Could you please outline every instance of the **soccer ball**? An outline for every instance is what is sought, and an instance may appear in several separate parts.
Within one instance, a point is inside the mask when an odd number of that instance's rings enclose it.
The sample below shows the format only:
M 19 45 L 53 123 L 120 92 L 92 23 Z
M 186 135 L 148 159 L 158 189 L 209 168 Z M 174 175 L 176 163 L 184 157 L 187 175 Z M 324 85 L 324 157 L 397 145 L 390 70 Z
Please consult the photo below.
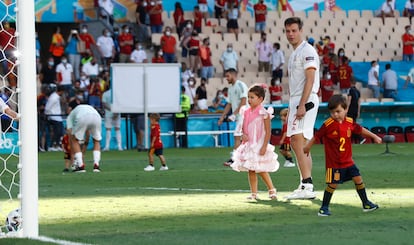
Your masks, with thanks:
M 14 232 L 19 231 L 22 227 L 21 228 L 22 222 L 22 218 L 20 213 L 20 209 L 15 209 L 9 213 L 6 219 L 6 226 L 9 232 Z

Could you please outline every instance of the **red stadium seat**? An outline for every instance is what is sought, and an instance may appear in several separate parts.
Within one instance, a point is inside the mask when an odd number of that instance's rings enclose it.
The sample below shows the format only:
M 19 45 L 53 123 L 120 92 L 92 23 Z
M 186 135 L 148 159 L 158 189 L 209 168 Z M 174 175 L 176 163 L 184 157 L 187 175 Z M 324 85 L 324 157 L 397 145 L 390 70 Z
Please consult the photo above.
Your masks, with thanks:
M 408 126 L 406 127 L 405 127 L 404 131 L 406 139 L 406 143 L 407 142 L 411 143 L 414 142 L 414 126 Z
M 270 143 L 273 145 L 279 145 L 280 141 L 282 137 L 282 129 L 278 128 L 275 128 L 271 130 L 271 136 Z
M 395 137 L 395 141 L 393 142 L 400 143 L 405 143 L 405 137 L 403 128 L 400 126 L 391 126 L 389 127 L 388 128 L 388 134 L 390 135 L 394 135 Z
M 384 136 L 385 135 L 387 134 L 387 131 L 385 127 L 381 126 L 375 126 L 377 127 L 372 127 L 371 130 L 371 132 L 375 134 L 381 138 L 381 140 Z

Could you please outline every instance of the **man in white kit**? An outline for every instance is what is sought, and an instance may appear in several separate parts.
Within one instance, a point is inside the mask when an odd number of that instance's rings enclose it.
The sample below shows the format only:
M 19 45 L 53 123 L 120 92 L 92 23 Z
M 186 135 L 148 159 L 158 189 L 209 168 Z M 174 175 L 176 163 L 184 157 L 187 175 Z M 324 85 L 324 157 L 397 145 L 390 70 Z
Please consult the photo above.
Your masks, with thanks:
M 287 129 L 287 136 L 291 137 L 291 145 L 297 159 L 301 180 L 299 188 L 285 198 L 290 199 L 312 199 L 316 197 L 313 187 L 312 177 L 311 173 L 312 169 L 312 160 L 311 155 L 305 155 L 303 149 L 307 141 L 313 137 L 313 131 L 319 105 L 319 101 L 317 93 L 319 89 L 319 68 L 320 66 L 319 57 L 316 51 L 307 41 L 301 38 L 303 23 L 301 19 L 297 17 L 292 17 L 285 20 L 284 24 L 288 41 L 292 46 L 294 50 L 289 59 L 288 69 L 290 98 L 289 103 L 289 111 Z
M 75 107 L 70 113 L 67 118 L 67 131 L 70 136 L 70 140 L 72 148 L 74 155 L 74 160 L 76 167 L 75 172 L 85 172 L 85 165 L 83 161 L 83 158 L 80 144 L 85 140 L 85 137 L 89 137 L 90 134 L 93 139 L 93 157 L 94 165 L 93 172 L 100 172 L 100 168 L 99 164 L 101 155 L 100 149 L 101 131 L 101 117 L 97 111 L 93 107 L 89 105 L 84 105 L 82 104 Z

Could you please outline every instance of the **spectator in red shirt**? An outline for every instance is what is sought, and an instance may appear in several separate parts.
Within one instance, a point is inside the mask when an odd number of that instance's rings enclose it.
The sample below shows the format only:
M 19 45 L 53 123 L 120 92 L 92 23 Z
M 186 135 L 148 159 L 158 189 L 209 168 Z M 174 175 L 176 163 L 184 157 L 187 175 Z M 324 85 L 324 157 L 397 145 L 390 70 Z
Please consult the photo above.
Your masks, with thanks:
M 412 33 L 411 27 L 412 26 L 408 25 L 406 26 L 405 27 L 405 32 L 402 36 L 403 50 L 402 60 L 405 61 L 413 61 L 414 59 L 414 36 Z
M 156 48 L 154 51 L 154 55 L 152 59 L 152 63 L 165 63 L 165 61 L 163 57 L 163 52 L 160 48 Z
M 342 66 L 341 64 L 338 68 L 338 74 L 339 82 L 341 93 L 345 94 L 346 93 L 347 95 L 351 86 L 351 80 L 353 76 L 353 71 L 351 66 L 349 66 L 349 60 L 347 57 L 343 57 L 342 60 Z
M 266 23 L 267 7 L 264 3 L 264 0 L 261 0 L 254 5 L 255 23 L 255 32 L 258 33 L 265 32 L 266 27 Z
M 159 2 L 161 1 L 157 1 L 151 0 L 150 3 L 151 4 L 147 7 L 147 11 L 149 15 L 151 32 L 154 33 L 162 33 L 163 23 L 162 16 L 163 8 L 161 4 Z
M 320 81 L 320 88 L 322 100 L 322 102 L 328 102 L 328 101 L 333 94 L 334 94 L 335 86 L 331 78 L 331 77 L 330 73 L 326 70 L 324 70 L 322 79 Z
M 195 6 L 194 8 L 193 17 L 193 26 L 195 30 L 199 33 L 202 33 L 202 26 L 203 14 L 200 10 L 199 6 Z
M 323 45 L 324 43 L 323 50 L 323 54 L 333 54 L 335 50 L 335 45 L 331 40 L 330 36 L 325 36 L 325 38 L 323 40 Z
M 81 51 L 81 55 L 85 55 L 86 51 L 87 50 L 92 51 L 92 46 L 95 46 L 96 48 L 96 43 L 94 38 L 93 37 L 89 32 L 88 34 L 88 26 L 86 25 L 82 25 L 80 35 L 79 33 L 79 37 L 84 43 L 85 41 L 85 49 L 82 53 Z
M 163 56 L 166 63 L 173 63 L 177 61 L 175 53 L 176 51 L 176 46 L 177 42 L 174 36 L 171 35 L 171 27 L 167 26 L 165 29 L 164 34 L 160 39 L 161 49 L 163 52 Z
M 119 43 L 120 47 L 120 53 L 119 62 L 124 63 L 128 63 L 130 59 L 130 56 L 133 50 L 134 39 L 131 33 L 130 32 L 129 28 L 127 25 L 123 25 L 122 27 L 122 31 L 118 38 Z
M 276 78 L 272 78 L 271 82 L 271 86 L 269 86 L 270 100 L 271 103 L 274 104 L 281 104 L 282 102 L 283 89 L 281 85 L 280 84 L 280 80 Z
M 175 5 L 175 9 L 173 14 L 174 22 L 176 26 L 176 30 L 178 35 L 179 35 L 179 39 L 181 37 L 181 33 L 185 25 L 185 23 L 184 12 L 180 2 L 176 2 Z
M 202 45 L 201 45 L 199 50 L 199 54 L 201 65 L 201 77 L 207 79 L 207 83 L 208 81 L 208 79 L 214 76 L 214 67 L 211 60 L 211 55 L 212 55 L 211 51 L 209 47 L 210 41 L 209 43 L 209 38 L 204 38 L 203 41 Z
M 378 205 L 373 203 L 368 200 L 365 186 L 359 171 L 352 157 L 352 133 L 372 138 L 375 143 L 381 143 L 381 138 L 358 124 L 350 117 L 346 117 L 347 113 L 347 103 L 346 98 L 341 95 L 333 95 L 328 103 L 328 108 L 330 112 L 330 118 L 327 119 L 309 142 L 304 146 L 304 153 L 309 154 L 312 145 L 318 140 L 322 140 L 324 144 L 326 172 L 326 187 L 321 207 L 317 216 L 330 216 L 329 205 L 334 192 L 338 185 L 350 180 L 353 180 L 358 194 L 362 202 L 362 206 L 364 213 L 378 209 Z
M 194 29 L 191 37 L 187 44 L 187 48 L 189 51 L 189 62 L 190 68 L 193 73 L 196 73 L 198 69 L 199 63 L 199 54 L 200 42 L 198 34 L 199 33 L 195 30 Z

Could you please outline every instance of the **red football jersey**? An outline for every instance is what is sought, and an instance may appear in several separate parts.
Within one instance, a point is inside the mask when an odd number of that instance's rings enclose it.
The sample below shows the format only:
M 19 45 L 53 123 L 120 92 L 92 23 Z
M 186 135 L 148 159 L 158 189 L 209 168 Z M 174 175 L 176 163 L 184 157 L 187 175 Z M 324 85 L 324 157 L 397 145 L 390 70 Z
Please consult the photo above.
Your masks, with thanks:
M 69 142 L 69 135 L 67 134 L 65 134 L 62 139 L 62 145 L 64 153 L 70 153 L 71 149 L 70 151 L 71 148 Z
M 340 66 L 339 67 L 339 77 L 340 89 L 347 89 L 351 87 L 351 80 L 353 71 L 351 66 L 347 65 L 348 64 L 344 64 Z
M 328 118 L 323 124 L 319 130 L 315 134 L 315 139 L 322 139 L 324 146 L 325 154 L 326 168 L 346 168 L 351 166 L 355 163 L 352 158 L 352 134 L 361 134 L 362 128 L 359 124 L 355 123 L 352 118 L 348 117 L 341 123 L 336 121 L 332 118 Z
M 266 20 L 266 14 L 261 13 L 259 14 L 255 12 L 258 11 L 265 11 L 267 10 L 267 6 L 264 4 L 258 3 L 254 5 L 255 15 L 255 21 L 258 22 L 265 22 Z
M 160 125 L 158 124 L 154 124 L 152 125 L 151 126 L 151 134 L 150 132 L 151 141 L 151 143 L 154 137 L 155 139 L 153 147 L 156 149 L 158 149 L 163 148 L 163 144 L 160 137 Z

